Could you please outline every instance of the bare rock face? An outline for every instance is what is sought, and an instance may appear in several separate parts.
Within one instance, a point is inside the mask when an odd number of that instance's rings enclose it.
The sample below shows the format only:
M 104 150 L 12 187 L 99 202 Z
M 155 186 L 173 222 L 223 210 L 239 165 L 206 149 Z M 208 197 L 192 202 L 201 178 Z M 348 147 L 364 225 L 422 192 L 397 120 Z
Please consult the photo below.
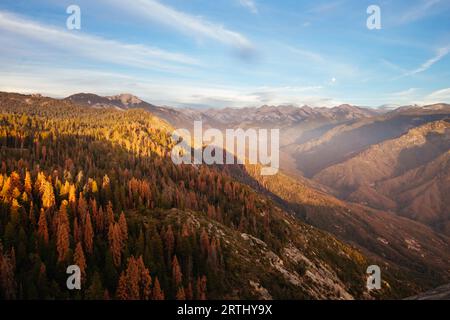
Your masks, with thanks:
M 137 97 L 130 94 L 120 94 L 120 95 L 108 97 L 111 101 L 120 101 L 121 104 L 125 106 L 127 106 L 139 104 L 143 102 L 142 100 L 141 100 Z

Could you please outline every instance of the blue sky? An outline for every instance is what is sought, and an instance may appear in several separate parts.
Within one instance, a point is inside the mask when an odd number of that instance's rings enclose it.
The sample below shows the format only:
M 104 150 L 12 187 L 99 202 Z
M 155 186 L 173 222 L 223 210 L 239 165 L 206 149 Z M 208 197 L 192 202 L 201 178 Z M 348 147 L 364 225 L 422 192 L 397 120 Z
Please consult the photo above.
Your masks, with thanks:
M 197 107 L 235 107 L 288 104 L 319 106 L 330 106 L 346 103 L 364 106 L 422 104 L 450 101 L 450 0 L 331 0 L 327 1 L 285 0 L 88 0 L 1 0 L 0 5 L 0 90 L 30 93 L 38 92 L 55 97 L 62 97 L 79 92 L 91 92 L 103 95 L 112 95 L 124 92 L 132 93 L 154 104 Z M 66 25 L 66 8 L 73 3 L 81 7 L 81 30 L 67 30 Z M 366 27 L 367 7 L 372 4 L 380 6 L 382 30 L 370 30 Z

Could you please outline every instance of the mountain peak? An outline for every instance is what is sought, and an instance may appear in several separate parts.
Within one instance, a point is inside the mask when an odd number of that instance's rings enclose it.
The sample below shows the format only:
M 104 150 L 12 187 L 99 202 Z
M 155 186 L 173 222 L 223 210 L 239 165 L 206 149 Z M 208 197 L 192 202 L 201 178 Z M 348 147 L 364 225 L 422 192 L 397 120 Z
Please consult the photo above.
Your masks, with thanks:
M 110 108 L 110 107 L 122 109 L 137 108 L 141 108 L 149 110 L 154 109 L 154 106 L 129 93 L 123 93 L 118 95 L 110 96 L 100 96 L 95 94 L 89 93 L 79 93 L 70 96 L 65 99 L 71 101 L 71 102 L 94 107 L 99 108 Z
M 109 99 L 115 101 L 113 100 L 117 100 L 119 101 L 124 105 L 126 106 L 139 104 L 143 102 L 143 101 L 136 96 L 133 95 L 128 93 L 122 93 L 122 94 L 114 96 L 106 97 Z

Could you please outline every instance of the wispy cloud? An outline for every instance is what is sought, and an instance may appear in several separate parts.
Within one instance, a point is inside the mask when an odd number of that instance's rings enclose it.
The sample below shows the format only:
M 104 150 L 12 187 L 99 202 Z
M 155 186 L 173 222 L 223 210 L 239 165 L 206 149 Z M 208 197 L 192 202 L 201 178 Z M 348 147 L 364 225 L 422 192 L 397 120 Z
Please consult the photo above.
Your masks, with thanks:
M 334 11 L 335 10 L 341 6 L 342 4 L 346 2 L 346 0 L 338 0 L 336 1 L 326 2 L 315 6 L 309 10 L 307 12 L 321 14 Z
M 357 66 L 337 58 L 337 57 L 310 49 L 306 49 L 298 46 L 286 45 L 282 43 L 276 43 L 278 48 L 284 48 L 289 53 L 295 57 L 294 61 L 288 60 L 291 66 L 297 61 L 309 68 L 314 68 L 316 72 L 321 73 L 319 74 L 329 76 L 330 78 L 352 78 L 360 75 L 360 70 Z M 337 81 L 329 81 L 328 84 L 335 84 Z
M 44 44 L 50 48 L 57 48 L 68 52 L 72 55 L 86 57 L 97 61 L 101 61 L 121 65 L 170 71 L 182 70 L 189 65 L 199 65 L 198 61 L 190 57 L 183 54 L 171 52 L 138 44 L 130 44 L 89 35 L 84 33 L 79 33 L 56 27 L 35 22 L 5 11 L 0 11 L 0 30 L 15 41 L 15 46 L 25 43 L 29 40 L 37 41 Z
M 409 89 L 397 92 L 391 93 L 390 96 L 393 97 L 397 98 L 408 99 L 410 98 L 417 93 L 418 89 L 419 88 L 409 88 Z
M 160 105 L 168 105 L 176 107 L 239 107 L 268 105 L 281 105 L 285 104 L 319 106 L 333 106 L 343 103 L 334 99 L 321 95 L 322 86 L 307 86 L 232 86 L 198 82 L 194 83 L 190 81 L 176 80 L 160 77 L 150 79 L 117 72 L 107 72 L 75 68 L 60 68 L 30 65 L 25 65 L 19 69 L 0 65 L 2 69 L 2 77 L 0 77 L 0 91 L 6 91 L 26 93 L 40 93 L 51 96 L 64 97 L 79 92 L 90 92 L 102 95 L 113 95 L 123 92 L 129 92 L 138 96 L 149 102 Z
M 419 99 L 411 100 L 414 101 L 410 104 L 425 105 L 431 105 L 435 104 L 444 103 L 450 104 L 450 88 L 443 88 L 445 89 L 440 89 L 432 92 L 424 96 L 423 96 Z
M 386 66 L 392 70 L 395 71 L 403 73 L 407 73 L 407 70 L 392 62 L 385 59 L 381 59 L 380 62 L 385 66 Z
M 248 9 L 251 13 L 256 14 L 258 13 L 258 9 L 256 4 L 254 0 L 238 0 L 240 5 Z
M 443 88 L 445 89 L 438 90 L 431 93 L 428 96 L 424 99 L 430 103 L 434 103 L 445 102 L 450 103 L 450 88 Z
M 407 105 L 416 104 L 418 98 L 422 98 L 424 97 L 420 95 L 420 89 L 418 88 L 410 88 L 408 89 L 392 93 L 385 95 L 385 96 L 389 102 L 390 103 L 396 104 Z
M 291 52 L 304 58 L 308 60 L 309 61 L 317 63 L 321 63 L 325 62 L 325 58 L 320 54 L 316 52 L 297 47 L 290 46 L 286 46 Z
M 406 73 L 405 76 L 415 75 L 416 74 L 421 73 L 427 70 L 433 66 L 435 64 L 445 57 L 450 53 L 450 46 L 446 47 L 440 48 L 437 51 L 436 55 L 425 62 L 422 65 L 415 69 Z
M 411 8 L 407 10 L 399 17 L 398 21 L 400 24 L 404 24 L 416 21 L 426 17 L 427 16 L 433 11 L 431 10 L 435 8 L 440 4 L 444 2 L 441 0 L 422 0 L 419 5 L 415 6 L 410 6 L 409 2 L 408 5 Z
M 119 0 L 111 0 L 106 2 L 110 5 L 112 4 L 120 8 L 124 11 L 132 12 L 133 14 L 138 15 L 174 29 L 185 34 L 199 38 L 206 38 L 214 40 L 233 47 L 241 51 L 249 51 L 253 50 L 253 45 L 246 37 L 239 33 L 228 29 L 222 25 L 208 21 L 206 19 L 188 14 L 162 4 L 155 0 L 135 0 L 131 6 L 127 1 Z

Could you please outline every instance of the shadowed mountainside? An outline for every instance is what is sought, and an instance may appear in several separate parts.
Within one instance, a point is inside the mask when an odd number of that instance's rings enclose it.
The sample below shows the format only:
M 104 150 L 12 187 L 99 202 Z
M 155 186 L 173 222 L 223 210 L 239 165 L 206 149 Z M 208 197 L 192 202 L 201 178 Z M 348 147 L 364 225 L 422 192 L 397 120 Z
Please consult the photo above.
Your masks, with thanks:
M 448 197 L 450 170 L 448 163 L 450 146 L 450 121 L 443 121 L 432 122 L 412 129 L 400 137 L 374 145 L 346 161 L 325 169 L 314 176 L 314 180 L 330 187 L 337 191 L 342 198 L 356 202 L 367 204 L 373 207 L 393 211 L 407 217 L 433 226 L 442 231 L 447 230 L 449 222 Z
M 344 202 L 313 188 L 309 184 L 280 173 L 275 176 L 260 176 L 257 166 L 248 166 L 244 169 L 237 170 L 230 167 L 231 172 L 241 180 L 251 184 L 257 182 L 254 186 L 262 192 L 272 196 L 272 198 L 305 222 L 332 233 L 339 238 L 354 244 L 361 248 L 366 254 L 379 257 L 393 265 L 399 266 L 416 277 L 428 282 L 435 274 L 438 269 L 446 275 L 438 281 L 443 281 L 450 276 L 449 264 L 450 260 L 450 239 L 419 223 L 385 212 L 360 205 Z

